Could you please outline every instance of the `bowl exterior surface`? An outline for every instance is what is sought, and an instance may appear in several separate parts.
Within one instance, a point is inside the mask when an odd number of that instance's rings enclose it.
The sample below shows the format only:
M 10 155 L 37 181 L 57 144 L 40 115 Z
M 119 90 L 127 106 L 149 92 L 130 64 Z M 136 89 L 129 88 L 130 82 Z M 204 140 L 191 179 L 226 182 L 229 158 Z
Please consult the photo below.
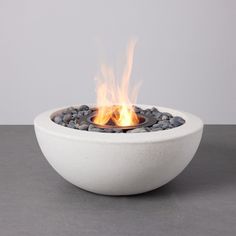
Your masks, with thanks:
M 49 115 L 53 113 L 51 111 L 39 115 L 35 120 L 35 131 L 39 145 L 44 155 L 48 161 L 57 172 L 69 182 L 83 189 L 100 194 L 111 195 L 128 195 L 146 192 L 157 188 L 165 184 L 174 178 L 186 167 L 193 157 L 199 145 L 202 135 L 203 125 L 200 119 L 188 113 L 181 113 L 185 118 L 187 124 L 189 118 L 189 123 L 193 122 L 193 129 L 183 126 L 181 133 L 180 127 L 170 130 L 147 133 L 112 134 L 73 130 L 68 128 L 62 127 L 52 122 Z M 175 130 L 179 133 L 176 137 Z M 167 107 L 162 109 L 166 111 Z M 192 117 L 196 118 L 192 121 Z

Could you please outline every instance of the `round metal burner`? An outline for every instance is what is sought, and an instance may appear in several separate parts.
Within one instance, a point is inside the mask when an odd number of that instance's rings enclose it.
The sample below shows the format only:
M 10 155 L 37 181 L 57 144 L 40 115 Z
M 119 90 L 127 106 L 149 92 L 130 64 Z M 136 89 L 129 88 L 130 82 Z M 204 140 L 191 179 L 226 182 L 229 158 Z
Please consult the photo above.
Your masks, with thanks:
M 156 118 L 152 116 L 148 116 L 141 114 L 137 114 L 137 115 L 139 119 L 140 123 L 134 126 L 118 126 L 112 123 L 107 123 L 109 124 L 103 125 L 95 124 L 93 121 L 96 115 L 96 111 L 86 116 L 84 116 L 79 119 L 79 123 L 83 122 L 87 122 L 87 123 L 92 124 L 96 127 L 99 128 L 107 129 L 116 128 L 124 130 L 129 130 L 137 128 L 145 127 L 149 127 L 156 123 L 157 121 L 157 119 Z

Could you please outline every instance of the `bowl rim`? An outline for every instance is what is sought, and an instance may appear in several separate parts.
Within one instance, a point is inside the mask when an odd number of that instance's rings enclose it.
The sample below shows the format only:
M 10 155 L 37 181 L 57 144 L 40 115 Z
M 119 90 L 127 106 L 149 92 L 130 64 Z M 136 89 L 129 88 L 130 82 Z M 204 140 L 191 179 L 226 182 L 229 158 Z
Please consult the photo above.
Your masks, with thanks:
M 203 121 L 198 117 L 190 113 L 177 110 L 170 108 L 153 105 L 134 104 L 145 109 L 155 107 L 162 112 L 167 112 L 175 116 L 180 116 L 185 119 L 185 123 L 181 126 L 166 130 L 160 131 L 137 133 L 112 133 L 92 132 L 84 131 L 70 128 L 62 126 L 57 124 L 51 120 L 52 115 L 61 111 L 69 107 L 70 106 L 66 106 L 59 108 L 55 108 L 44 112 L 38 115 L 34 120 L 34 127 L 36 131 L 40 130 L 48 134 L 59 137 L 81 141 L 86 141 L 91 142 L 102 143 L 106 142 L 107 143 L 144 143 L 161 142 L 180 138 L 200 131 L 203 129 Z M 77 107 L 80 105 L 73 105 L 73 107 Z M 88 104 L 88 106 L 93 106 L 93 104 Z

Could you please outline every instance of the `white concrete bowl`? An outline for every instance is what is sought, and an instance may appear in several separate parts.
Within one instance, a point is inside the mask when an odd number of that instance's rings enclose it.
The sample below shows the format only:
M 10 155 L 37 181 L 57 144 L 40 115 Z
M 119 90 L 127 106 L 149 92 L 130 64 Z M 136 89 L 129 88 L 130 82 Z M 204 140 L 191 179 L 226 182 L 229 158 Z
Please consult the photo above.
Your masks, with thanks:
M 37 116 L 34 121 L 34 125 L 37 138 L 40 147 L 44 155 L 48 161 L 57 172 L 69 182 L 85 190 L 100 194 L 111 195 L 128 195 L 146 192 L 157 188 L 167 183 L 178 175 L 186 167 L 193 157 L 199 145 L 201 139 L 203 128 L 203 122 L 197 117 L 188 113 L 162 107 L 158 107 L 159 111 L 164 111 L 184 118 L 186 122 L 182 126 L 168 130 L 145 133 L 105 133 L 81 131 L 61 126 L 53 122 L 51 118 L 54 114 L 63 109 L 56 109 L 45 112 Z M 153 106 L 139 105 L 143 108 L 148 108 Z

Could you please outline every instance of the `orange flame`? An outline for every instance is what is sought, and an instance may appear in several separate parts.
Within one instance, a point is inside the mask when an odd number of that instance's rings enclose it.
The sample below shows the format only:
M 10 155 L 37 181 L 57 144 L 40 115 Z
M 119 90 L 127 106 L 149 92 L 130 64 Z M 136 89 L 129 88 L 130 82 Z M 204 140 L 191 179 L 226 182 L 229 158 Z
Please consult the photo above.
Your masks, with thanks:
M 134 87 L 134 88 L 130 94 L 132 95 L 129 98 L 129 82 L 132 70 L 134 50 L 137 42 L 131 41 L 128 48 L 127 53 L 127 59 L 120 85 L 116 84 L 116 78 L 112 68 L 108 66 L 104 65 L 101 66 L 101 76 L 95 79 L 98 81 L 97 94 L 97 104 L 98 110 L 93 122 L 100 125 L 104 125 L 111 121 L 118 126 L 131 126 L 136 125 L 140 122 L 133 108 L 133 104 L 135 103 L 137 95 L 138 86 Z

